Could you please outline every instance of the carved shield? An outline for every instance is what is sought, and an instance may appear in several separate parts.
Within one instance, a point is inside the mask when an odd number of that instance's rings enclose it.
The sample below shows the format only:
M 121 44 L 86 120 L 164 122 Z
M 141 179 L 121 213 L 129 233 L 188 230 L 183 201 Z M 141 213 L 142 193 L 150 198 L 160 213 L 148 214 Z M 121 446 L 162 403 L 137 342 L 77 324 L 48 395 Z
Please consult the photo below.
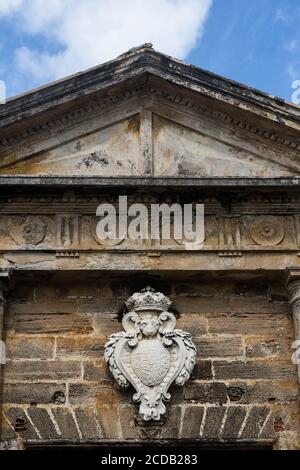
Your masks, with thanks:
M 111 335 L 105 347 L 105 359 L 114 377 L 122 387 L 127 387 L 130 383 L 135 388 L 136 392 L 133 397 L 134 401 L 140 403 L 139 411 L 144 420 L 158 420 L 166 411 L 164 401 L 170 400 L 169 387 L 174 382 L 181 386 L 187 381 L 195 364 L 196 348 L 189 333 L 176 329 L 176 320 L 173 314 L 163 309 L 170 307 L 171 301 L 161 293 L 153 293 L 152 289 L 147 288 L 140 293 L 135 293 L 126 303 L 135 309 L 125 315 L 123 320 L 124 331 Z
M 170 368 L 171 361 L 170 352 L 163 346 L 162 342 L 157 339 L 152 340 L 141 340 L 131 354 L 131 365 L 134 372 L 144 385 L 151 387 L 159 385 L 163 380 Z

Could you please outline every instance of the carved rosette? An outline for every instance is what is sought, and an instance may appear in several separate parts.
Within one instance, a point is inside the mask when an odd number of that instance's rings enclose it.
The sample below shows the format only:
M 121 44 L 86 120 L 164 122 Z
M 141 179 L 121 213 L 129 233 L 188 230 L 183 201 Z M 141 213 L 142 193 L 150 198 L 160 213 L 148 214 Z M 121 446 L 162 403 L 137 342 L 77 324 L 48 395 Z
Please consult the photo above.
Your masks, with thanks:
M 250 230 L 250 235 L 253 241 L 257 244 L 261 246 L 276 246 L 282 242 L 285 235 L 285 231 L 284 226 L 280 218 L 273 216 L 258 216 L 251 225 Z
M 124 315 L 122 323 L 124 331 L 111 335 L 105 346 L 105 359 L 113 376 L 120 386 L 126 388 L 131 384 L 137 392 L 133 396 L 133 400 L 140 404 L 139 412 L 144 421 L 159 420 L 166 411 L 165 403 L 172 397 L 168 391 L 173 382 L 182 386 L 189 378 L 194 366 L 197 351 L 190 334 L 175 328 L 176 324 L 175 316 L 168 310 L 171 304 L 170 298 L 148 287 L 135 294 L 127 300 L 126 305 L 129 312 Z
M 10 221 L 9 226 L 9 230 L 11 238 L 19 245 L 29 245 L 34 246 L 40 244 L 44 239 L 46 235 L 47 229 L 47 225 L 41 217 L 37 216 L 28 216 L 26 217 L 22 217 L 14 218 Z

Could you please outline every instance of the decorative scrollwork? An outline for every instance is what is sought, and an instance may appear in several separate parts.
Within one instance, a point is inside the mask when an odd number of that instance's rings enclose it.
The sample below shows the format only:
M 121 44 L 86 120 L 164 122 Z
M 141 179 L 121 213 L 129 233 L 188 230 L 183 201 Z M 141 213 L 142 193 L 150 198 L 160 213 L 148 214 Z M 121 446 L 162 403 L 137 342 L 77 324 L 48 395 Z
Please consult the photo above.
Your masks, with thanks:
M 137 390 L 132 399 L 139 404 L 139 413 L 144 420 L 159 420 L 166 411 L 165 403 L 172 397 L 168 391 L 173 382 L 182 386 L 189 378 L 194 366 L 197 351 L 190 334 L 175 328 L 176 320 L 173 313 L 167 311 L 171 304 L 170 299 L 162 294 L 148 287 L 139 293 L 135 293 L 126 303 L 128 307 L 133 309 L 124 315 L 122 323 L 125 331 L 111 335 L 105 346 L 105 359 L 113 376 L 121 387 L 128 387 L 130 383 Z

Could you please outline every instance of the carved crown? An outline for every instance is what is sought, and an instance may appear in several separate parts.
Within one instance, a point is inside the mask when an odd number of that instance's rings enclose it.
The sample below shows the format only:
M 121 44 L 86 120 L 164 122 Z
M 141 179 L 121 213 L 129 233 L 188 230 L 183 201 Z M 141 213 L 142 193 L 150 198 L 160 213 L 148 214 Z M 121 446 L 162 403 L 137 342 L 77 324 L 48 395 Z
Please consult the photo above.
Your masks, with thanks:
M 135 293 L 125 302 L 126 308 L 127 306 L 128 311 L 151 310 L 156 310 L 167 311 L 172 303 L 172 302 L 168 297 L 163 294 L 159 292 L 155 292 L 155 289 L 152 288 L 148 286 L 140 291 Z

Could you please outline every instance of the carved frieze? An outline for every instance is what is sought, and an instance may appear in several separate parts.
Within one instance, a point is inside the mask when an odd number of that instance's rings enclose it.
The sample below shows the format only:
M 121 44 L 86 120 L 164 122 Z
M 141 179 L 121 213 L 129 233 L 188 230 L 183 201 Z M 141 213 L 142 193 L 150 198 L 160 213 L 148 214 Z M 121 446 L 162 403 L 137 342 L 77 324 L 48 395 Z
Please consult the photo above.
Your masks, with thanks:
M 47 229 L 47 225 L 41 217 L 37 216 L 29 216 L 25 217 L 15 217 L 9 221 L 9 233 L 11 237 L 17 245 L 37 245 L 41 243 L 44 239 L 46 235 Z
M 176 324 L 175 316 L 168 311 L 171 304 L 170 298 L 148 287 L 136 293 L 125 302 L 129 312 L 124 315 L 122 323 L 124 330 L 110 336 L 105 346 L 105 359 L 114 378 L 121 387 L 126 388 L 131 384 L 136 391 L 133 396 L 133 400 L 139 404 L 139 413 L 144 421 L 159 420 L 166 411 L 165 402 L 169 401 L 171 397 L 169 389 L 173 382 L 182 386 L 189 378 L 195 364 L 196 348 L 189 333 L 175 328 Z
M 239 221 L 239 217 L 217 217 L 218 222 L 219 246 L 222 249 L 226 247 L 233 249 L 239 249 L 241 244 L 241 239 Z
M 250 235 L 253 241 L 257 244 L 263 246 L 275 246 L 282 242 L 285 234 L 284 226 L 280 218 L 272 216 L 258 216 L 253 222 L 250 227 Z
M 58 214 L 56 219 L 57 225 L 56 224 L 57 244 L 58 246 L 69 247 L 74 245 L 78 245 L 79 241 L 79 216 L 71 214 Z
M 22 250 L 37 251 L 46 249 L 50 251 L 74 250 L 78 252 L 87 250 L 96 251 L 110 250 L 131 251 L 154 251 L 179 251 L 186 250 L 185 239 L 179 240 L 175 237 L 172 219 L 170 223 L 170 239 L 161 238 L 152 240 L 150 230 L 150 218 L 148 225 L 148 238 L 132 239 L 128 234 L 120 238 L 112 239 L 100 238 L 96 231 L 97 224 L 100 218 L 96 216 L 96 204 L 94 204 L 95 214 L 90 210 L 79 213 L 73 212 L 47 213 L 44 207 L 39 213 L 25 215 L 17 214 L 13 215 L 2 213 L 0 217 L 0 245 L 2 251 Z M 204 251 L 215 251 L 219 253 L 236 252 L 240 254 L 249 251 L 275 250 L 298 251 L 300 244 L 300 226 L 298 213 L 287 215 L 263 215 L 258 213 L 232 214 L 220 214 L 220 209 L 213 208 L 217 213 L 210 212 L 205 205 L 204 227 L 205 235 L 203 244 L 200 249 Z M 132 222 L 133 218 L 128 217 L 128 225 Z

